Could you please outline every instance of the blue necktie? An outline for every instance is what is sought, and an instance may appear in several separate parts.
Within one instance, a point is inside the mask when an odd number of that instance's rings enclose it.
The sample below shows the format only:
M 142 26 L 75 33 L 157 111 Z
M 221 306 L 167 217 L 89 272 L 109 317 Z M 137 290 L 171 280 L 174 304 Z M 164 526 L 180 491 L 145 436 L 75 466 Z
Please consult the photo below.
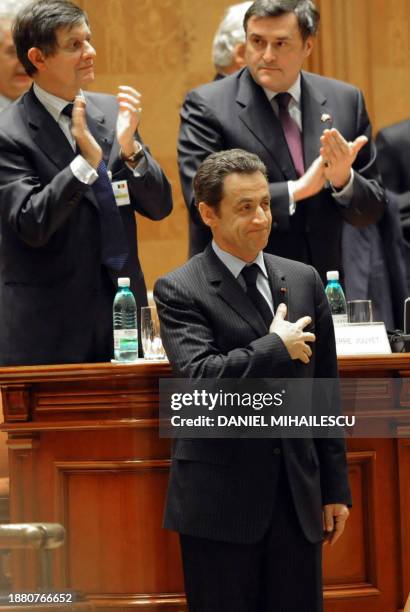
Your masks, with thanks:
M 106 165 L 102 159 L 97 167 L 98 179 L 92 184 L 92 188 L 98 203 L 100 212 L 101 237 L 102 249 L 102 261 L 106 266 L 115 270 L 120 271 L 128 257 L 128 247 L 122 220 L 116 202 L 112 186 L 108 175 Z
M 116 271 L 120 271 L 128 257 L 128 247 L 123 225 L 105 163 L 102 159 L 97 167 L 98 178 L 92 185 L 92 189 L 96 198 L 99 207 L 101 232 L 102 258 L 102 262 L 108 267 Z M 70 103 L 63 109 L 62 113 L 71 119 L 72 116 L 73 104 Z

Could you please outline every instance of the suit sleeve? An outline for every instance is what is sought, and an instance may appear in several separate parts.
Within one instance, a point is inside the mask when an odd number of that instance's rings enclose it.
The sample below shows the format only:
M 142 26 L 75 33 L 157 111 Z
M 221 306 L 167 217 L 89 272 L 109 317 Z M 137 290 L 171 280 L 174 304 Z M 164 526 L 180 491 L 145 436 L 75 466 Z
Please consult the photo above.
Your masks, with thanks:
M 377 165 L 377 153 L 375 145 L 372 139 L 371 127 L 362 93 L 357 90 L 356 94 L 357 98 L 355 106 L 356 110 L 355 138 L 363 134 L 368 138 L 368 142 L 359 152 L 353 166 L 354 175 L 352 196 L 346 207 L 340 206 L 341 212 L 346 221 L 357 227 L 363 227 L 379 221 L 383 215 L 386 203 L 385 195 Z
M 217 119 L 200 97 L 197 92 L 192 91 L 187 96 L 183 104 L 180 115 L 181 119 L 177 150 L 180 178 L 184 199 L 189 212 L 195 222 L 201 223 L 195 204 L 193 186 L 193 180 L 200 165 L 205 158 L 212 153 L 223 150 L 222 127 Z
M 378 164 L 380 172 L 382 176 L 385 187 L 390 190 L 397 193 L 400 192 L 400 182 L 399 167 L 397 162 L 397 158 L 394 146 L 392 146 L 387 137 L 381 132 L 378 132 L 376 139 L 376 143 L 378 155 Z
M 177 374 L 194 380 L 202 378 L 230 378 L 292 376 L 293 364 L 289 354 L 281 339 L 275 334 L 269 334 L 254 340 L 244 347 L 234 349 L 224 354 L 220 352 L 217 341 L 211 328 L 194 295 L 174 277 L 171 275 L 158 281 L 154 288 L 154 297 L 157 304 L 161 326 L 161 335 L 168 358 Z
M 68 166 L 50 178 L 50 182 L 43 185 L 30 158 L 32 151 L 28 154 L 19 144 L 4 134 L 0 132 L 0 148 L 2 152 L 2 161 L 0 171 L 0 213 L 3 220 L 11 226 L 22 241 L 33 247 L 40 247 L 46 245 L 56 231 L 66 223 L 83 198 L 90 191 L 90 186 L 79 181 Z M 114 180 L 127 179 L 133 208 L 153 220 L 161 219 L 170 213 L 172 206 L 171 188 L 164 174 L 146 148 L 147 169 L 142 177 L 135 177 L 119 157 L 114 163 L 113 172 Z
M 378 154 L 378 163 L 385 187 L 390 191 L 394 193 L 398 205 L 401 212 L 408 214 L 410 207 L 410 190 L 403 191 L 404 186 L 401 171 L 402 166 L 398 158 L 399 151 L 396 149 L 401 145 L 395 144 L 383 132 L 379 132 L 376 138 L 376 143 Z M 405 155 L 405 143 L 403 143 L 401 154 Z
M 12 227 L 21 240 L 33 247 L 45 246 L 55 232 L 67 221 L 80 202 L 89 187 L 78 180 L 73 174 L 69 166 L 56 174 L 46 186 L 42 185 L 35 169 L 30 162 L 30 157 L 23 151 L 21 147 L 8 137 L 0 133 L 0 147 L 2 154 L 0 174 L 0 214 L 2 219 Z
M 311 268 L 315 278 L 316 328 L 316 356 L 315 379 L 325 379 L 323 387 L 320 383 L 317 389 L 320 396 L 315 398 L 315 402 L 330 402 L 329 413 L 334 415 L 341 414 L 341 403 L 336 352 L 334 329 L 330 310 L 321 280 L 316 270 Z M 346 457 L 346 447 L 344 438 L 315 438 L 315 444 L 318 455 L 320 467 L 322 500 L 323 505 L 334 503 L 342 503 L 351 506 L 351 496 L 349 484 Z M 324 392 L 327 398 L 322 397 Z
M 140 143 L 143 148 L 145 156 L 145 168 L 138 176 L 118 157 L 112 166 L 113 180 L 127 180 L 130 195 L 131 203 L 135 211 L 144 216 L 152 220 L 160 220 L 169 215 L 172 209 L 172 196 L 171 187 L 163 171 L 151 154 L 149 149 L 142 141 L 137 133 L 136 141 Z

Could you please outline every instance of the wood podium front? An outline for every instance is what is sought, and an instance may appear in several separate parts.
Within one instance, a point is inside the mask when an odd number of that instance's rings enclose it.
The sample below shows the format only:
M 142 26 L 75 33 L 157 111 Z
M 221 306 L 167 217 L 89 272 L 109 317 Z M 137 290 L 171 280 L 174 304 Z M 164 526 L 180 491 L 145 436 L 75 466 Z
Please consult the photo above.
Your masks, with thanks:
M 82 590 L 97 611 L 146 610 L 152 612 L 181 612 L 186 610 L 177 535 L 161 529 L 162 516 L 169 466 L 170 441 L 158 437 L 158 379 L 171 376 L 168 363 L 141 362 L 135 365 L 96 364 L 0 368 L 0 382 L 10 458 L 10 513 L 12 522 L 58 522 L 65 526 L 67 533 L 66 544 L 54 553 L 54 588 Z M 396 612 L 404 607 L 410 587 L 410 355 L 394 355 L 386 357 L 339 359 L 342 377 L 365 379 L 355 390 L 356 410 L 379 411 L 380 416 L 388 416 L 402 438 L 353 439 L 348 441 L 350 474 L 354 504 L 344 537 L 333 549 L 325 548 L 325 612 Z M 33 589 L 37 581 L 33 553 L 20 552 L 13 557 L 14 591 Z M 389 383 L 391 378 L 400 378 L 398 385 Z

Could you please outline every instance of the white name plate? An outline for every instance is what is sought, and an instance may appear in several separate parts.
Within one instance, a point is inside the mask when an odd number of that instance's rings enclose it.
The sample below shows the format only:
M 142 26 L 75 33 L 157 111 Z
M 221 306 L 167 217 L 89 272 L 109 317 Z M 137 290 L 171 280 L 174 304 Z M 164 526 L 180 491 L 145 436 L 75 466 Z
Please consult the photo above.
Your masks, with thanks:
M 355 323 L 344 325 L 335 325 L 336 347 L 337 356 L 372 355 L 380 355 L 391 354 L 391 350 L 384 322 L 378 322 L 374 323 Z

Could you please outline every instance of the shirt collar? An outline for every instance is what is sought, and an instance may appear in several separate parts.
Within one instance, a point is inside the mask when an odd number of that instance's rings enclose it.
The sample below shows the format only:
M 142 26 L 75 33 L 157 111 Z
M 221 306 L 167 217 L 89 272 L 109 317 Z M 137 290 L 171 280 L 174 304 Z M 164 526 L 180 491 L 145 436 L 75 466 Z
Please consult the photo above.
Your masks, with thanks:
M 34 83 L 33 90 L 37 98 L 57 122 L 61 119 L 60 118 L 63 109 L 70 103 L 66 100 L 58 97 L 48 92 L 41 88 L 38 84 Z M 81 89 L 79 94 L 82 94 Z
M 299 72 L 298 77 L 291 87 L 286 91 L 291 94 L 293 100 L 300 106 L 301 100 L 301 76 Z M 267 88 L 263 88 L 264 91 L 270 102 L 277 94 L 282 92 L 276 92 Z
M 0 95 L 0 111 L 3 110 L 12 103 L 12 100 L 1 94 Z
M 212 242 L 212 247 L 216 255 L 229 270 L 236 279 L 242 272 L 243 268 L 254 263 L 257 264 L 260 270 L 268 280 L 268 276 L 263 256 L 263 252 L 261 250 L 255 259 L 251 262 L 246 262 L 227 252 L 222 249 L 218 246 L 214 240 Z

